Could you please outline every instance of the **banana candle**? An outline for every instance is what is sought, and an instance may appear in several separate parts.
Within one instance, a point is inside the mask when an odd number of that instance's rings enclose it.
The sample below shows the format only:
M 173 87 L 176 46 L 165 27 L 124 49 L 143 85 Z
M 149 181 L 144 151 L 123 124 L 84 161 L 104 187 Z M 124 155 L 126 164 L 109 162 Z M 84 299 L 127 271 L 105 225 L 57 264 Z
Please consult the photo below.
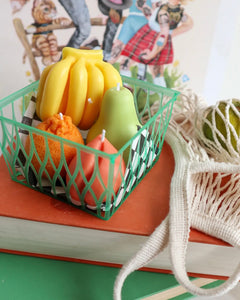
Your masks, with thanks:
M 60 112 L 71 117 L 74 125 L 79 126 L 83 129 L 89 129 L 95 121 L 99 113 L 100 108 L 103 95 L 110 88 L 115 86 L 118 82 L 122 85 L 121 77 L 118 71 L 109 63 L 103 61 L 103 57 L 102 50 L 85 50 L 66 47 L 62 50 L 62 59 L 58 62 L 45 68 L 41 75 L 39 85 L 37 96 L 36 111 L 39 118 L 43 121 L 49 117 Z M 91 97 L 92 103 L 87 100 Z

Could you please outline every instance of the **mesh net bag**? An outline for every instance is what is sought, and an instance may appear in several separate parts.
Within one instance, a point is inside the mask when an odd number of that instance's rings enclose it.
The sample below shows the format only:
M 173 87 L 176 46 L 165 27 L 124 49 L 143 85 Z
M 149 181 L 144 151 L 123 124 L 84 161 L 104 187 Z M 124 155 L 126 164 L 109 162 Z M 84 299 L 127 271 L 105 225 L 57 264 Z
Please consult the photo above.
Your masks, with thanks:
M 125 280 L 130 273 L 146 265 L 162 251 L 165 247 L 169 246 L 172 270 L 178 282 L 193 294 L 203 296 L 221 296 L 236 286 L 240 279 L 240 261 L 231 276 L 221 285 L 210 289 L 205 289 L 198 287 L 189 279 L 186 268 L 186 258 L 190 227 L 194 228 L 224 241 L 237 248 L 240 254 L 240 158 L 240 141 L 237 120 L 240 116 L 235 98 L 219 102 L 209 108 L 204 100 L 190 90 L 181 91 L 181 95 L 174 106 L 171 121 L 166 136 L 166 140 L 172 149 L 175 161 L 175 170 L 172 178 L 170 192 L 170 207 L 168 216 L 154 231 L 142 247 L 128 262 L 124 264 L 116 279 L 114 289 L 114 300 L 121 300 L 121 290 Z

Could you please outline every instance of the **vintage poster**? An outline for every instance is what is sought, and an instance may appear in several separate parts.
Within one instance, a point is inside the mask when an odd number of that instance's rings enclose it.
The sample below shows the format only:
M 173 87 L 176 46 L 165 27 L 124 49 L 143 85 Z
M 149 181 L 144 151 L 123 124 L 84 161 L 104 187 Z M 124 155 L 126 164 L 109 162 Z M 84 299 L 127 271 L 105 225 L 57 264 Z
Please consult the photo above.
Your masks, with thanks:
M 105 60 L 111 62 L 124 75 L 131 76 L 152 82 L 165 87 L 172 88 L 191 87 L 195 92 L 204 96 L 209 103 L 215 103 L 219 98 L 228 97 L 237 97 L 240 93 L 236 77 L 240 68 L 238 61 L 240 18 L 240 2 L 232 0 L 129 0 L 9 0 L 4 2 L 1 12 L 5 21 L 9 24 L 6 31 L 2 31 L 2 36 L 1 42 L 3 47 L 0 93 L 1 97 L 38 79 L 44 67 L 59 60 L 61 56 L 61 50 L 65 45 L 77 48 L 103 49 Z

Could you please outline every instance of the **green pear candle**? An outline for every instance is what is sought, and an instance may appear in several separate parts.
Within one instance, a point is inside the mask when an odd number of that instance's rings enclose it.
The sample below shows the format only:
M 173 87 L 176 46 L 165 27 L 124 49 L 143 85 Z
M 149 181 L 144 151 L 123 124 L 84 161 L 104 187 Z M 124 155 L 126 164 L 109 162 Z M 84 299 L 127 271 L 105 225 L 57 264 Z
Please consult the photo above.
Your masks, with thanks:
M 90 129 L 87 136 L 87 143 L 88 143 L 101 133 L 104 128 L 106 131 L 106 137 L 111 144 L 118 150 L 119 150 L 136 134 L 138 130 L 141 125 L 138 119 L 135 107 L 133 96 L 129 89 L 119 85 L 109 89 L 105 92 L 102 102 L 98 119 Z M 124 153 L 124 157 L 125 163 L 127 163 L 129 154 L 129 148 Z

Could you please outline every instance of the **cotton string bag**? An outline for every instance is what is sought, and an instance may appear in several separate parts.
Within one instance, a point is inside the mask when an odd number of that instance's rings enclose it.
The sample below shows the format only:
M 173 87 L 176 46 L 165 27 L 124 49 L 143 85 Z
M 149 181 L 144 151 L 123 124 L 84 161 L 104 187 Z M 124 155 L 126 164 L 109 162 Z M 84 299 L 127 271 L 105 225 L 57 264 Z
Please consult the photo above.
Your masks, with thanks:
M 240 119 L 239 111 L 234 107 L 232 99 L 226 101 L 224 113 L 217 103 L 213 107 L 211 118 L 206 114 L 207 108 L 205 101 L 190 90 L 184 90 L 174 105 L 171 120 L 165 138 L 173 151 L 175 162 L 175 168 L 170 187 L 170 204 L 169 213 L 165 220 L 157 227 L 139 251 L 123 265 L 116 279 L 114 287 L 114 300 L 120 300 L 122 287 L 128 275 L 134 271 L 146 265 L 168 246 L 173 272 L 178 282 L 192 294 L 203 296 L 219 296 L 224 294 L 235 287 L 240 279 L 240 261 L 236 263 L 237 267 L 226 281 L 216 288 L 204 289 L 196 286 L 189 279 L 186 268 L 186 258 L 190 227 L 191 227 L 222 240 L 237 248 L 240 257 L 240 146 L 239 135 L 229 121 L 232 109 Z M 207 129 L 212 133 L 211 140 L 203 134 L 202 129 L 207 122 Z M 221 115 L 225 129 L 219 130 L 216 120 L 219 120 L 219 115 Z M 153 105 L 152 110 L 158 109 Z

